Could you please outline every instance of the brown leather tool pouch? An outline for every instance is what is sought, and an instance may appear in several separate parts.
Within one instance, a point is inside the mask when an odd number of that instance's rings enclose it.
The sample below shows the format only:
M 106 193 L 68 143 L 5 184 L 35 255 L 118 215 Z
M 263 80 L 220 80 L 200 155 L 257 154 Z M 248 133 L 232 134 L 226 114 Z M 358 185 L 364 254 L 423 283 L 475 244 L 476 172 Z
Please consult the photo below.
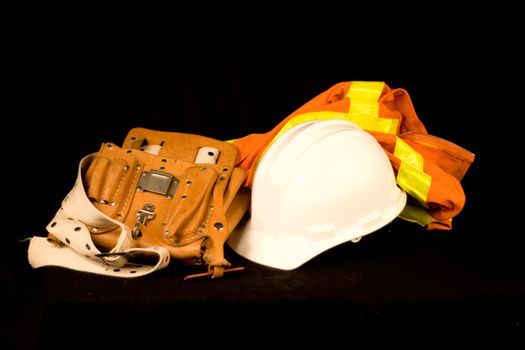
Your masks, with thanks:
M 240 220 L 249 206 L 249 193 L 240 188 L 247 174 L 241 168 L 235 167 L 238 149 L 233 144 L 198 135 L 148 130 L 143 128 L 135 128 L 130 131 L 121 148 L 113 143 L 104 143 L 86 172 L 85 186 L 88 197 L 99 210 L 108 216 L 124 223 L 132 229 L 134 247 L 164 246 L 174 259 L 190 264 L 208 266 L 209 273 L 216 277 L 222 276 L 224 269 L 230 265 L 224 257 L 224 244 L 230 233 Z M 93 240 L 101 249 L 114 246 L 120 234 L 117 229 L 107 232 L 95 227 L 90 227 Z

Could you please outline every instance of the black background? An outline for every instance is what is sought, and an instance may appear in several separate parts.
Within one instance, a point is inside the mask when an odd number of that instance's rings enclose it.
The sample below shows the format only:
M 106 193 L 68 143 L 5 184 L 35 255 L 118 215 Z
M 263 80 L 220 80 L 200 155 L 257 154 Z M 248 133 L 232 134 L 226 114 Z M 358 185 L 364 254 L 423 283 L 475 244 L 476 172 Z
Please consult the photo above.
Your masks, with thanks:
M 387 5 L 324 1 L 316 4 L 269 1 L 263 4 L 219 3 L 164 7 L 99 7 L 45 6 L 18 11 L 10 31 L 13 44 L 11 72 L 16 77 L 8 92 L 16 106 L 7 138 L 16 140 L 11 145 L 16 174 L 6 181 L 11 220 L 1 267 L 5 325 L 0 334 L 9 346 L 26 348 L 50 345 L 60 348 L 89 341 L 105 332 L 112 338 L 110 343 L 122 346 L 166 340 L 171 345 L 188 338 L 196 347 L 219 343 L 226 347 L 274 346 L 332 348 L 337 343 L 369 349 L 381 344 L 428 348 L 459 345 L 488 344 L 500 345 L 523 340 L 525 283 L 524 276 L 525 261 L 517 233 L 494 224 L 498 218 L 483 206 L 489 144 L 484 132 L 475 131 L 481 121 L 491 117 L 486 106 L 491 94 L 479 93 L 493 74 L 486 54 L 495 48 L 492 21 L 477 8 L 462 9 L 441 3 L 405 6 L 393 2 Z M 121 143 L 129 129 L 136 127 L 200 134 L 219 139 L 229 139 L 268 130 L 307 101 L 340 81 L 377 80 L 408 91 L 418 114 L 430 133 L 454 142 L 476 153 L 476 161 L 463 181 L 468 203 L 450 232 L 430 231 L 398 220 L 355 245 L 348 244 L 333 248 L 295 271 L 281 272 L 250 263 L 226 248 L 227 258 L 247 271 L 221 280 L 181 281 L 191 268 L 175 265 L 142 279 L 115 280 L 52 268 L 31 270 L 26 261 L 27 242 L 18 241 L 32 235 L 45 235 L 45 227 L 75 179 L 78 160 L 106 141 Z

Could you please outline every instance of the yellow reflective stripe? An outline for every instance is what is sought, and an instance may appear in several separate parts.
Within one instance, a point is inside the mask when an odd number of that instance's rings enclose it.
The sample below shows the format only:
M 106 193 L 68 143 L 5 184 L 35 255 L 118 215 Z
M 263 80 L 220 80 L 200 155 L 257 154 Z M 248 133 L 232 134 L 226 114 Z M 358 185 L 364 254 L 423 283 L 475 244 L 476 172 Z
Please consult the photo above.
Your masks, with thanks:
M 430 175 L 426 174 L 423 169 L 423 157 L 405 142 L 396 136 L 396 143 L 394 155 L 402 161 L 398 170 L 397 181 L 400 187 L 413 197 L 422 205 L 426 207 L 426 202 L 432 179 Z
M 365 130 L 381 132 L 390 134 L 394 135 L 397 133 L 399 121 L 398 119 L 382 118 L 371 118 L 365 115 L 349 115 L 346 119 L 358 125 Z
M 426 226 L 436 220 L 426 211 L 427 206 L 426 202 L 432 179 L 431 176 L 424 172 L 424 161 L 423 157 L 404 141 L 400 138 L 396 136 L 396 145 L 394 151 L 394 155 L 401 161 L 396 180 L 399 186 L 403 189 L 419 203 L 422 207 L 407 204 L 403 210 L 399 215 L 400 218 L 410 222 L 418 223 L 422 226 Z
M 346 96 L 350 99 L 351 103 L 348 113 L 351 115 L 363 115 L 369 117 L 379 117 L 379 110 L 378 101 L 384 86 L 384 82 L 353 81 L 351 84 Z
M 423 169 L 424 161 L 422 155 L 417 152 L 410 146 L 404 141 L 400 138 L 396 137 L 396 144 L 395 148 L 394 155 L 403 162 L 408 164 L 422 171 Z
M 384 82 L 353 81 L 345 97 L 350 98 L 350 104 L 347 120 L 354 122 L 365 130 L 381 132 L 395 135 L 397 133 L 399 121 L 398 119 L 384 118 L 379 118 L 379 105 L 378 101 L 384 88 Z
M 258 159 L 260 159 L 269 147 L 283 134 L 291 128 L 302 123 L 315 120 L 323 120 L 338 119 L 350 121 L 358 125 L 365 130 L 382 132 L 394 135 L 397 134 L 399 119 L 383 118 L 378 117 L 379 106 L 378 102 L 384 87 L 384 82 L 355 81 L 351 83 L 349 90 L 346 95 L 350 100 L 350 105 L 348 113 L 330 111 L 310 112 L 298 115 L 290 119 L 279 131 L 268 144 L 263 152 L 259 155 Z
M 384 87 L 384 82 L 374 82 L 356 81 L 351 83 L 349 90 L 346 95 L 350 100 L 350 107 L 348 113 L 330 111 L 310 112 L 298 115 L 290 119 L 279 131 L 268 145 L 266 149 L 279 137 L 291 128 L 302 123 L 314 120 L 322 120 L 339 119 L 353 122 L 365 130 L 382 132 L 395 135 L 397 132 L 399 121 L 398 119 L 382 118 L 378 117 L 379 106 L 378 101 Z
M 311 112 L 298 115 L 290 119 L 281 129 L 272 140 L 271 144 L 278 138 L 288 130 L 293 127 L 302 123 L 311 121 L 316 120 L 324 120 L 339 119 L 348 120 L 346 113 L 335 112 L 331 111 L 323 111 L 319 112 Z
M 417 223 L 422 226 L 426 226 L 432 222 L 436 220 L 423 208 L 407 204 L 403 210 L 399 215 L 400 218 L 410 222 Z
M 397 182 L 401 188 L 402 188 L 409 194 L 413 197 L 422 205 L 426 205 L 426 197 L 431 180 L 430 176 L 410 165 L 402 162 L 398 170 Z

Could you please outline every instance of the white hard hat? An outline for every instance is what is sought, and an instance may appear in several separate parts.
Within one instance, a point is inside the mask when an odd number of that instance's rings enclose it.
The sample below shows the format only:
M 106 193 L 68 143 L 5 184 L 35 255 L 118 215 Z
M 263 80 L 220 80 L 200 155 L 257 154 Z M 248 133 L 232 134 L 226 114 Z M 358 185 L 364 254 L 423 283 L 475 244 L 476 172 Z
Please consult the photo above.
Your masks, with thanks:
M 356 241 L 361 237 L 379 229 L 395 219 L 405 206 L 406 194 L 397 186 L 393 168 L 386 154 L 375 138 L 354 123 L 342 120 L 315 120 L 292 127 L 279 137 L 266 151 L 261 158 L 255 172 L 252 190 L 250 218 L 236 228 L 227 241 L 231 248 L 243 257 L 260 264 L 287 270 L 296 268 L 321 253 L 337 245 L 352 240 Z

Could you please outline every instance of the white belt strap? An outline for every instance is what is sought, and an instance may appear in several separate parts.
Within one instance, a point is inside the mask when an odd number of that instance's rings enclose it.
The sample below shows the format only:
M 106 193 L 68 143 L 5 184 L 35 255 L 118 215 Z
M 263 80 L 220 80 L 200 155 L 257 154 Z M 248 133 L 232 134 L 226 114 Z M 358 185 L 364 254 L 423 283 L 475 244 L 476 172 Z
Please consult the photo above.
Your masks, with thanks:
M 162 247 L 138 248 L 131 248 L 133 241 L 130 228 L 126 225 L 109 217 L 101 212 L 91 203 L 86 194 L 83 184 L 83 175 L 95 153 L 82 159 L 79 165 L 77 180 L 73 188 L 63 201 L 62 206 L 47 227 L 48 232 L 57 237 L 64 244 L 58 245 L 49 241 L 43 237 L 32 237 L 28 249 L 28 258 L 30 265 L 34 268 L 46 266 L 58 266 L 84 272 L 127 278 L 143 276 L 165 267 L 169 264 L 170 256 L 168 250 Z M 107 253 L 100 252 L 93 242 L 88 226 L 102 230 L 120 227 L 121 233 L 115 246 Z M 141 265 L 132 263 L 127 259 L 139 256 L 145 256 L 156 259 L 156 265 Z

